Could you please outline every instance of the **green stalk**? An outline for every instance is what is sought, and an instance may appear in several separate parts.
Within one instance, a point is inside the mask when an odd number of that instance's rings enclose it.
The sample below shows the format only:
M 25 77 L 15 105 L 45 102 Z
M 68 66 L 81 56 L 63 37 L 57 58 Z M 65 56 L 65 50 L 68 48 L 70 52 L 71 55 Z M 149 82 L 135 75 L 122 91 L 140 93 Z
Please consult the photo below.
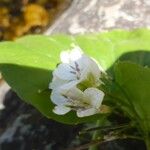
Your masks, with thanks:
M 150 150 L 150 136 L 147 136 L 145 139 L 146 146 L 147 150 Z
M 95 131 L 93 135 L 92 140 L 96 140 L 99 136 L 99 131 Z M 97 145 L 93 145 L 89 147 L 89 150 L 98 150 L 98 145 L 96 144 Z
M 100 132 L 101 131 L 98 130 L 94 131 L 92 138 L 93 141 L 99 139 L 100 137 Z M 99 150 L 98 145 L 98 144 L 94 145 L 93 145 L 89 147 L 89 150 Z M 105 116 L 104 119 L 98 120 L 97 119 L 96 126 L 99 126 L 104 123 L 102 122 L 105 120 Z

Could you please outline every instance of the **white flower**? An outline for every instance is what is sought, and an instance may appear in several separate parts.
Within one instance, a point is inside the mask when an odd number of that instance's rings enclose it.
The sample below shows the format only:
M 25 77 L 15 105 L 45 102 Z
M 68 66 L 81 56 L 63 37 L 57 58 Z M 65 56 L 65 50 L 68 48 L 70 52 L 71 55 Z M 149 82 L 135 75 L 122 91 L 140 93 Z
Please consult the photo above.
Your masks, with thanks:
M 88 88 L 83 92 L 77 88 L 72 86 L 71 84 L 67 84 L 65 85 L 64 85 L 59 88 L 52 91 L 51 98 L 52 102 L 56 105 L 53 111 L 55 113 L 59 115 L 63 115 L 67 113 L 72 110 L 76 111 L 78 117 L 83 117 L 92 115 L 96 114 L 100 112 L 100 108 L 104 95 L 105 94 L 101 91 L 95 88 Z
M 83 53 L 81 49 L 77 46 L 70 51 L 66 51 L 61 53 L 61 55 L 60 55 L 62 63 L 58 65 L 58 67 L 54 70 L 53 75 L 53 79 L 49 86 L 50 89 L 55 89 L 64 84 L 70 83 L 70 82 L 74 85 L 80 84 L 80 86 L 84 87 L 85 90 L 88 87 L 96 87 L 100 85 L 100 80 L 101 72 L 102 72 L 96 62 L 92 59 L 84 54 Z
M 76 111 L 78 117 L 83 117 L 93 115 L 99 113 L 101 104 L 104 97 L 104 93 L 96 88 L 97 87 L 99 86 L 101 82 L 100 79 L 102 71 L 96 62 L 92 59 L 84 54 L 83 53 L 81 49 L 77 46 L 76 46 L 70 51 L 62 52 L 60 56 L 61 60 L 62 63 L 57 66 L 53 73 L 53 79 L 49 86 L 50 89 L 52 89 L 51 98 L 52 102 L 56 105 L 53 111 L 55 113 L 59 115 L 63 115 L 67 113 L 72 110 Z

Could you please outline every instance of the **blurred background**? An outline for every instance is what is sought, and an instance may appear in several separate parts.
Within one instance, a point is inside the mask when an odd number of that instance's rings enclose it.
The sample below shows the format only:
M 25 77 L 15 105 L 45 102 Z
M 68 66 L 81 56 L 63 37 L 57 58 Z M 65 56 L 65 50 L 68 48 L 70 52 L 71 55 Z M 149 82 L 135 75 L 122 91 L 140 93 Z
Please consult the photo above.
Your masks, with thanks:
M 70 5 L 71 1 L 69 0 L 0 0 L 0 40 L 11 40 L 15 39 L 15 38 L 26 34 L 37 33 L 41 33 L 46 30 L 47 27 L 51 25 L 56 18 L 57 17 Z

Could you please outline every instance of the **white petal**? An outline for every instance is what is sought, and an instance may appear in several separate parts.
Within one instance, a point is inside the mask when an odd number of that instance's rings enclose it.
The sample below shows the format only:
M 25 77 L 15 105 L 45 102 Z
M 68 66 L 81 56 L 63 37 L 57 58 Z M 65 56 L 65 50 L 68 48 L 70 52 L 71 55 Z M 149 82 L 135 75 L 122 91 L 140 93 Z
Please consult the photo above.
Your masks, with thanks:
M 65 80 L 63 80 L 61 79 L 56 76 L 53 76 L 53 80 L 52 81 L 49 85 L 49 89 L 55 89 L 69 82 Z
M 60 53 L 60 58 L 62 63 L 69 63 L 70 61 L 70 56 L 69 51 L 64 51 Z
M 90 71 L 95 77 L 95 78 L 99 79 L 101 74 L 101 71 L 97 63 L 92 59 L 86 56 L 84 56 L 85 58 L 83 59 L 86 59 L 86 64 L 89 64 L 87 65 L 88 67 L 88 68 Z
M 76 61 L 82 57 L 82 53 L 83 53 L 81 49 L 79 48 L 81 47 L 75 46 L 70 52 L 70 60 L 72 61 Z
M 66 64 L 61 64 L 59 65 L 58 66 L 54 72 L 55 75 L 59 78 L 63 80 L 76 80 L 76 75 L 70 72 L 73 70 L 71 69 L 70 65 Z
M 74 80 L 76 81 L 72 81 L 65 83 L 67 84 L 62 84 L 64 85 L 60 86 L 60 90 L 63 91 L 67 91 L 75 87 L 79 82 L 78 80 Z
M 64 98 L 66 97 L 62 95 L 65 95 L 73 99 L 75 98 L 74 96 L 79 97 L 81 96 L 80 90 L 78 90 L 78 93 L 77 91 L 77 87 L 76 89 L 75 86 L 77 83 L 78 82 L 73 81 L 71 82 L 70 82 L 61 86 L 56 89 L 53 89 L 52 93 L 51 94 L 51 100 L 54 104 L 59 105 L 69 105 L 70 103 L 67 98 Z
M 99 79 L 100 78 L 101 72 L 98 66 L 95 62 L 91 60 L 89 63 L 90 63 L 89 66 L 89 70 L 91 70 L 91 71 L 95 77 L 95 78 Z
M 82 51 L 80 48 L 81 47 L 76 46 L 70 51 L 65 51 L 61 52 L 60 57 L 62 63 L 70 63 L 70 62 L 78 60 L 82 55 L 83 52 Z
M 92 72 L 98 74 L 99 75 L 100 72 L 102 71 L 100 70 L 98 63 L 93 58 L 91 58 L 85 55 L 83 55 L 83 57 L 86 66 L 87 65 L 91 69 Z M 88 65 L 87 64 L 88 64 Z
M 83 102 L 86 97 L 85 97 L 83 92 L 77 88 L 75 87 L 73 88 L 72 88 L 66 92 L 66 95 L 72 99 L 74 100 L 74 103 L 75 101 L 78 105 Z
M 77 60 L 76 61 L 80 66 L 81 69 L 83 69 L 87 67 L 87 64 L 89 57 L 85 56 L 87 55 L 83 55 Z M 88 59 L 87 60 L 87 58 L 88 58 Z
M 80 117 L 84 117 L 93 115 L 98 113 L 97 109 L 93 108 L 88 108 L 90 109 L 78 110 L 77 112 L 77 116 Z
M 69 107 L 61 106 L 55 106 L 53 110 L 53 112 L 59 115 L 63 115 L 67 113 L 71 110 Z
M 54 104 L 59 105 L 68 105 L 68 99 L 61 95 L 62 94 L 60 90 L 58 88 L 57 90 L 53 90 L 51 94 L 51 100 Z
M 75 106 L 84 107 L 84 103 L 86 102 L 86 98 L 84 93 L 80 90 L 74 86 L 75 87 L 68 88 L 64 88 L 64 86 L 62 87 L 60 87 L 62 93 L 68 97 L 68 100 L 66 104 L 64 105 L 70 105 Z
M 83 55 L 82 58 L 77 61 L 78 65 L 79 64 L 81 71 L 81 79 L 82 81 L 87 78 L 90 73 L 92 75 L 94 79 L 94 83 L 92 84 L 96 84 L 94 85 L 99 86 L 100 82 L 101 71 L 97 63 L 89 57 L 85 55 Z
M 89 102 L 93 108 L 99 109 L 103 100 L 104 96 L 104 92 L 95 88 L 89 88 L 84 91 L 85 94 L 88 98 Z

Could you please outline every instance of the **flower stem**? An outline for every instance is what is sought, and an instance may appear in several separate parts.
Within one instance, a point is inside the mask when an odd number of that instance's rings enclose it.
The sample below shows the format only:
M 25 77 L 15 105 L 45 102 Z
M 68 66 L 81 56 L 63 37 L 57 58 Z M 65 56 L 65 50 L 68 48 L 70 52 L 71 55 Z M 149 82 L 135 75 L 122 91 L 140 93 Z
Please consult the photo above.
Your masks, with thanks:
M 101 131 L 98 130 L 94 131 L 92 138 L 92 140 L 96 140 L 100 138 L 100 132 Z M 89 150 L 98 150 L 99 148 L 98 149 L 98 144 L 96 144 L 91 146 L 90 145 Z M 99 126 L 104 123 L 102 122 L 106 119 L 104 118 L 105 119 L 97 120 L 96 125 L 97 126 Z
M 145 140 L 147 150 L 150 150 L 150 137 L 146 137 Z

